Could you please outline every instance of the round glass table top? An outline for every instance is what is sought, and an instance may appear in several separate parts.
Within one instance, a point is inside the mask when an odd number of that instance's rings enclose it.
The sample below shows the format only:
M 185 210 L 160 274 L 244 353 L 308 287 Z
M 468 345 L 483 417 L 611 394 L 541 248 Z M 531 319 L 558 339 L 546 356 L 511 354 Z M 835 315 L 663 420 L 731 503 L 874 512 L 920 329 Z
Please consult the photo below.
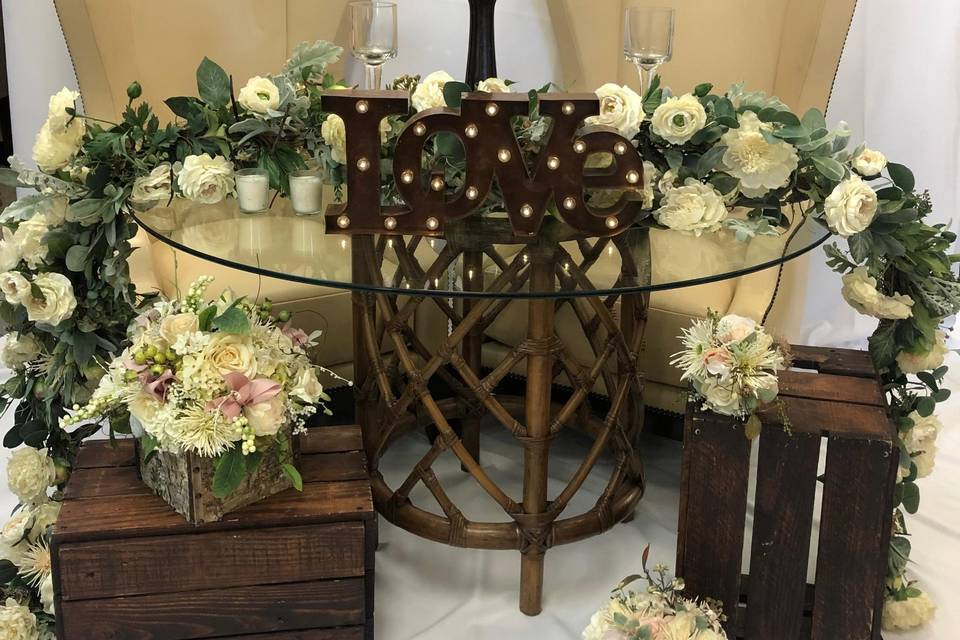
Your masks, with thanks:
M 679 288 L 723 280 L 775 267 L 822 244 L 831 233 L 811 218 L 799 218 L 778 236 L 758 236 L 740 241 L 729 230 L 695 235 L 670 230 L 636 227 L 612 238 L 585 238 L 554 218 L 546 217 L 537 237 L 515 237 L 505 216 L 473 216 L 448 225 L 444 237 L 372 235 L 353 236 L 327 232 L 324 215 L 298 216 L 291 211 L 287 200 L 278 198 L 269 210 L 256 214 L 242 213 L 233 198 L 211 206 L 177 199 L 168 207 L 158 206 L 134 216 L 147 232 L 175 249 L 224 266 L 272 278 L 341 289 L 421 296 L 518 298 L 600 296 Z M 539 277 L 534 288 L 528 263 L 550 261 L 554 275 L 552 286 Z

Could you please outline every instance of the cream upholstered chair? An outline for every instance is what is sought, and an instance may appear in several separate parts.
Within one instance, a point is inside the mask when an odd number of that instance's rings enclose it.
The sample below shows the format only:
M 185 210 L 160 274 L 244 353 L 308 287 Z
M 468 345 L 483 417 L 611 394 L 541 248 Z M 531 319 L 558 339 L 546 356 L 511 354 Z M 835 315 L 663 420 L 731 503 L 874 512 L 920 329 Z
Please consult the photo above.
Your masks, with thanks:
M 160 3 L 125 0 L 55 0 L 77 74 L 87 114 L 114 118 L 126 102 L 125 89 L 129 80 L 138 79 L 144 88 L 144 97 L 168 117 L 162 98 L 195 93 L 194 68 L 201 57 L 208 54 L 240 79 L 277 69 L 297 42 L 322 38 L 345 43 L 348 33 L 347 0 L 280 0 L 268 3 L 251 0 L 166 0 Z M 721 87 L 743 80 L 751 87 L 778 95 L 795 110 L 825 106 L 856 0 L 741 0 L 725 3 L 697 3 L 657 0 L 653 4 L 677 6 L 677 27 L 673 61 L 663 68 L 664 82 L 680 90 L 708 80 Z M 773 269 L 730 281 L 653 295 L 644 356 L 648 379 L 648 403 L 659 408 L 680 411 L 684 399 L 677 374 L 667 364 L 667 356 L 677 349 L 678 330 L 710 308 L 760 318 L 775 299 L 767 324 L 785 334 L 800 320 L 795 311 L 804 295 L 804 261 L 793 261 L 780 272 Z M 591 90 L 608 80 L 636 85 L 636 71 L 621 58 L 622 11 L 636 0 L 550 0 L 547 4 L 558 40 L 561 72 L 557 82 L 571 90 Z M 328 343 L 328 364 L 349 368 L 349 295 L 341 292 L 249 276 L 180 254 L 175 273 L 173 252 L 163 244 L 143 239 L 144 250 L 135 255 L 133 268 L 142 287 L 156 286 L 167 293 L 200 273 L 210 273 L 242 292 L 254 292 L 259 284 L 264 294 L 289 307 L 319 309 L 337 340 Z M 503 321 L 492 336 L 505 346 L 518 339 Z M 765 239 L 741 250 L 774 254 L 779 247 Z M 435 320 L 421 318 L 425 334 L 444 330 Z M 169 15 L 189 15 L 191 20 L 178 20 L 175 32 L 170 28 Z M 509 78 L 511 61 L 501 55 L 500 72 Z M 490 359 L 497 359 L 497 341 L 487 346 Z

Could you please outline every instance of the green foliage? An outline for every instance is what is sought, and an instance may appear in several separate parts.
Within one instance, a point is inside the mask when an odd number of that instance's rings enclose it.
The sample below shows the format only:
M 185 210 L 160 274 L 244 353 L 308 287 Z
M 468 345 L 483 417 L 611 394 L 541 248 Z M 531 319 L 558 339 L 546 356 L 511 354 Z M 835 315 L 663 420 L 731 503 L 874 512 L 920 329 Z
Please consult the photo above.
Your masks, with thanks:
M 213 481 L 213 493 L 218 499 L 223 499 L 240 486 L 247 474 L 247 469 L 245 459 L 239 444 L 217 458 L 215 465 L 215 469 Z
M 226 106 L 231 99 L 231 85 L 229 77 L 223 69 L 209 58 L 205 57 L 199 66 L 196 73 L 198 93 L 201 99 L 208 105 L 215 108 Z

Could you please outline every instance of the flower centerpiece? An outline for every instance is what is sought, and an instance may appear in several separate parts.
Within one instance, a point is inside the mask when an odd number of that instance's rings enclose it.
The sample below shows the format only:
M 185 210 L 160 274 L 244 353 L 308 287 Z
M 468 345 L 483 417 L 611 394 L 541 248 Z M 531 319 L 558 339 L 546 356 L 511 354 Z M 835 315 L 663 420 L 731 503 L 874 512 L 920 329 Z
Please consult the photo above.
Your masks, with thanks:
M 306 353 L 314 339 L 291 327 L 287 311 L 272 318 L 270 302 L 258 305 L 228 291 L 212 302 L 204 302 L 204 293 L 212 279 L 205 277 L 192 284 L 184 300 L 159 301 L 132 322 L 129 345 L 111 363 L 87 406 L 74 406 L 72 413 L 61 421 L 64 428 L 119 411 L 128 413 L 132 433 L 139 438 L 142 479 L 187 519 L 200 522 L 219 519 L 224 513 L 289 487 L 303 488 L 295 463 L 295 448 L 291 436 L 303 429 L 304 421 L 328 400 Z
M 777 373 L 786 367 L 787 359 L 784 351 L 764 329 L 752 319 L 733 314 L 722 316 L 710 310 L 706 318 L 694 320 L 690 328 L 684 329 L 681 338 L 685 350 L 673 355 L 671 363 L 683 370 L 681 379 L 690 381 L 696 396 L 703 401 L 703 407 L 717 413 L 746 419 L 746 433 L 752 438 L 759 434 L 760 420 L 756 412 L 761 405 L 774 402 L 779 391 Z
M 725 620 L 720 603 L 700 602 L 683 597 L 684 582 L 681 578 L 668 578 L 669 570 L 665 565 L 656 565 L 651 573 L 647 568 L 649 546 L 643 551 L 643 574 L 628 577 L 614 589 L 610 600 L 606 606 L 593 615 L 589 625 L 583 632 L 583 640 L 722 640 L 728 638 L 720 623 Z M 627 590 L 627 585 L 644 578 L 648 584 L 648 588 L 641 592 Z

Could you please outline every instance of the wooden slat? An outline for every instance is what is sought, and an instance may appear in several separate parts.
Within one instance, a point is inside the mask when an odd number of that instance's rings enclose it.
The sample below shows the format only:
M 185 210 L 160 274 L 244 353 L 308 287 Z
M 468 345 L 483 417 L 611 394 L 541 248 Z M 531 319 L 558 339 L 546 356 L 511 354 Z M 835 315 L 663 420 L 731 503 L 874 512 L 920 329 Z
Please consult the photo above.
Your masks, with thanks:
M 228 640 L 364 640 L 365 626 L 353 626 L 330 629 L 322 629 L 302 630 L 287 632 L 261 634 L 233 636 Z
M 872 637 L 876 609 L 882 605 L 878 587 L 884 579 L 884 570 L 878 558 L 886 558 L 885 533 L 891 527 L 891 512 L 882 492 L 893 489 L 889 484 L 891 467 L 896 464 L 896 450 L 890 442 L 837 438 L 831 437 L 828 442 L 824 485 L 811 640 L 864 640 Z
M 300 472 L 304 482 L 322 482 L 356 480 L 363 480 L 367 478 L 366 466 L 366 457 L 362 451 L 349 451 L 349 452 L 301 455 Z
M 815 369 L 823 373 L 859 377 L 876 378 L 876 372 L 871 358 L 867 352 L 858 350 L 791 345 L 791 353 L 793 360 L 793 365 L 797 367 Z
M 75 467 L 79 469 L 106 467 L 135 466 L 136 462 L 135 442 L 131 439 L 121 439 L 116 441 L 116 446 L 112 446 L 109 440 L 95 440 L 85 442 L 79 450 Z
M 87 498 L 104 498 L 127 495 L 152 495 L 151 489 L 145 485 L 139 476 L 136 467 L 131 466 L 125 467 L 106 467 L 84 468 L 74 470 L 65 490 L 65 500 Z
M 885 407 L 885 399 L 878 381 L 872 378 L 861 378 L 821 373 L 803 372 L 786 370 L 779 373 L 780 397 L 793 397 Z
M 330 581 L 284 584 L 184 592 L 111 599 L 63 602 L 58 614 L 65 618 L 64 638 L 90 640 L 124 639 L 153 640 L 183 640 L 362 624 L 365 620 L 363 582 L 362 578 Z
M 693 411 L 686 422 L 684 437 L 677 572 L 686 581 L 686 592 L 692 596 L 719 599 L 730 610 L 729 629 L 737 627 L 735 605 L 739 600 L 741 567 L 746 511 L 751 442 L 745 437 L 742 426 L 727 418 Z
M 333 521 L 371 519 L 374 515 L 371 490 L 367 481 L 349 481 L 345 482 L 305 482 L 303 493 L 292 489 L 226 515 L 222 521 L 204 525 L 204 531 L 227 529 L 321 523 Z M 131 495 L 112 498 L 108 500 L 94 499 L 68 500 L 64 504 L 53 534 L 59 543 L 96 539 L 112 539 L 136 536 L 179 534 L 194 532 L 194 526 L 187 522 L 158 497 L 150 495 Z
M 783 398 L 792 431 L 826 435 L 830 434 L 854 438 L 876 438 L 889 440 L 892 435 L 892 427 L 885 410 L 881 407 L 787 397 Z M 765 424 L 772 424 L 778 422 L 780 408 L 775 404 L 771 404 L 761 409 L 760 414 Z
M 59 592 L 64 601 L 221 588 L 365 576 L 364 526 L 360 521 L 336 524 L 189 534 L 185 535 L 134 538 L 119 544 L 114 540 L 64 544 L 59 547 L 60 569 Z
M 747 592 L 746 638 L 798 639 L 803 621 L 807 566 L 815 502 L 816 480 L 821 440 L 819 435 L 800 433 L 788 434 L 778 425 L 767 425 L 759 437 L 759 456 L 755 502 L 751 560 Z
M 306 434 L 300 436 L 301 453 L 332 453 L 350 451 L 358 451 L 363 449 L 362 434 L 359 426 L 351 425 L 350 426 L 316 427 L 309 429 Z

